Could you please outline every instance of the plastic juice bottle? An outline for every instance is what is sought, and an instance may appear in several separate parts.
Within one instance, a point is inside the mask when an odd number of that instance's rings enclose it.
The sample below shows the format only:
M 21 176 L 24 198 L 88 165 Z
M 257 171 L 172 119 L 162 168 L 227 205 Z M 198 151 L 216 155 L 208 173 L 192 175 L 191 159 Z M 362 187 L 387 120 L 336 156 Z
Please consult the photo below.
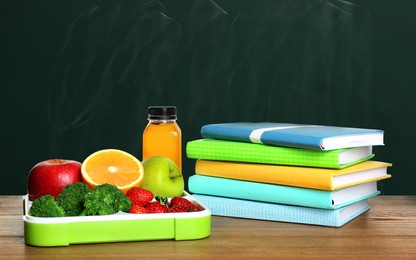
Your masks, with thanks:
M 170 158 L 178 167 L 182 172 L 182 137 L 181 130 L 176 121 L 177 119 L 177 111 L 175 106 L 150 106 L 148 109 L 148 119 L 149 121 L 143 133 L 142 146 L 143 160 L 153 156 L 164 156 Z

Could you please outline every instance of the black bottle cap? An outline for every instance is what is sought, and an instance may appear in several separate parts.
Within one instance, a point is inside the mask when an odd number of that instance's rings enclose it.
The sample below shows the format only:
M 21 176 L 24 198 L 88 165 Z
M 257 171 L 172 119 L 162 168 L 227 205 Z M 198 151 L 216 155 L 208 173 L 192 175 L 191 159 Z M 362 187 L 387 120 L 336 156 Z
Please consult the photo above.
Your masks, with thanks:
M 177 111 L 175 106 L 149 106 L 148 109 L 148 119 L 155 120 L 176 120 L 177 118 Z

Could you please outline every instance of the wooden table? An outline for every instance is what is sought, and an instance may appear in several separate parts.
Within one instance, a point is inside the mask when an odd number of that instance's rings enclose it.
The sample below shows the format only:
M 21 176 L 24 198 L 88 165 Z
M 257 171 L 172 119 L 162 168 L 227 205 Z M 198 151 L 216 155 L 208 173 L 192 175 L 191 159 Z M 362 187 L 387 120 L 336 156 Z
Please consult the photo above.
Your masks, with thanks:
M 45 248 L 25 245 L 22 214 L 22 196 L 0 196 L 0 258 L 9 259 L 20 259 L 25 258 L 40 259 L 86 258 L 121 259 L 146 259 L 150 258 L 159 259 L 173 258 L 178 259 L 230 259 L 239 258 L 250 259 L 279 258 L 286 259 L 325 258 L 338 259 L 342 258 L 369 259 L 416 259 L 416 196 L 380 196 L 370 199 L 370 210 L 354 220 L 340 228 L 325 227 L 287 223 L 220 217 L 213 217 L 211 236 L 204 239 L 192 241 L 157 241 L 72 245 L 65 247 L 55 247 Z

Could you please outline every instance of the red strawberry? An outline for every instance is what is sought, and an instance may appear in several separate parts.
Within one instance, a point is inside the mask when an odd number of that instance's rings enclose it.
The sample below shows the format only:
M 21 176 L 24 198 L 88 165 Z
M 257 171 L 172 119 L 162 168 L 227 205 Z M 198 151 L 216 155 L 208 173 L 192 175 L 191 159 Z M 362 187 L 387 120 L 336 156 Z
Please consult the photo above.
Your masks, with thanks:
M 189 206 L 188 206 L 181 204 L 177 204 L 173 206 L 169 209 L 170 214 L 171 213 L 188 212 L 190 212 L 191 211 Z
M 167 206 L 161 204 L 160 202 L 154 201 L 155 202 L 151 202 L 146 205 L 145 208 L 149 210 L 150 213 L 165 213 L 169 212 L 169 210 Z
M 147 205 L 153 198 L 154 196 L 152 192 L 148 190 L 141 188 L 137 187 L 133 187 L 127 191 L 126 196 L 131 200 L 132 204 L 132 206 L 136 205 L 143 206 Z
M 149 210 L 142 206 L 138 205 L 135 205 L 131 207 L 129 212 L 135 214 L 145 214 L 150 213 Z
M 196 211 L 198 210 L 196 204 L 195 206 L 192 202 L 185 198 L 181 197 L 173 197 L 170 202 L 170 207 L 174 207 L 176 205 L 183 205 L 189 208 L 188 212 L 191 211 Z

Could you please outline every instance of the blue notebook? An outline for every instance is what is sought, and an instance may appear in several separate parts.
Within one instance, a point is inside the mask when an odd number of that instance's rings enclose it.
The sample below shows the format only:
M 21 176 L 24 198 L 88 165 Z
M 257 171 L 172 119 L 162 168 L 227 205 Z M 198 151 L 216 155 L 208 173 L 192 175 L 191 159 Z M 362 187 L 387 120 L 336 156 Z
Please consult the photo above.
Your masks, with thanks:
M 220 139 L 232 141 L 259 143 L 270 145 L 321 150 L 332 150 L 355 147 L 384 145 L 384 130 L 332 126 L 311 125 L 299 124 L 279 123 L 261 122 L 263 123 L 241 122 L 234 123 L 211 124 L 202 126 L 201 133 L 204 138 Z
M 199 175 L 198 174 L 190 177 L 188 181 L 188 188 L 191 193 L 241 199 L 274 203 L 310 207 L 328 209 L 337 209 L 380 194 L 377 188 L 377 182 L 371 182 L 357 185 L 334 191 L 328 191 L 280 185 L 232 179 Z
M 321 209 L 297 206 L 259 202 L 244 200 L 211 196 L 196 194 L 192 196 L 204 206 L 210 209 L 212 215 L 219 216 L 253 219 L 275 221 L 325 226 L 340 227 L 367 211 L 369 208 L 367 200 L 363 200 L 339 209 Z

